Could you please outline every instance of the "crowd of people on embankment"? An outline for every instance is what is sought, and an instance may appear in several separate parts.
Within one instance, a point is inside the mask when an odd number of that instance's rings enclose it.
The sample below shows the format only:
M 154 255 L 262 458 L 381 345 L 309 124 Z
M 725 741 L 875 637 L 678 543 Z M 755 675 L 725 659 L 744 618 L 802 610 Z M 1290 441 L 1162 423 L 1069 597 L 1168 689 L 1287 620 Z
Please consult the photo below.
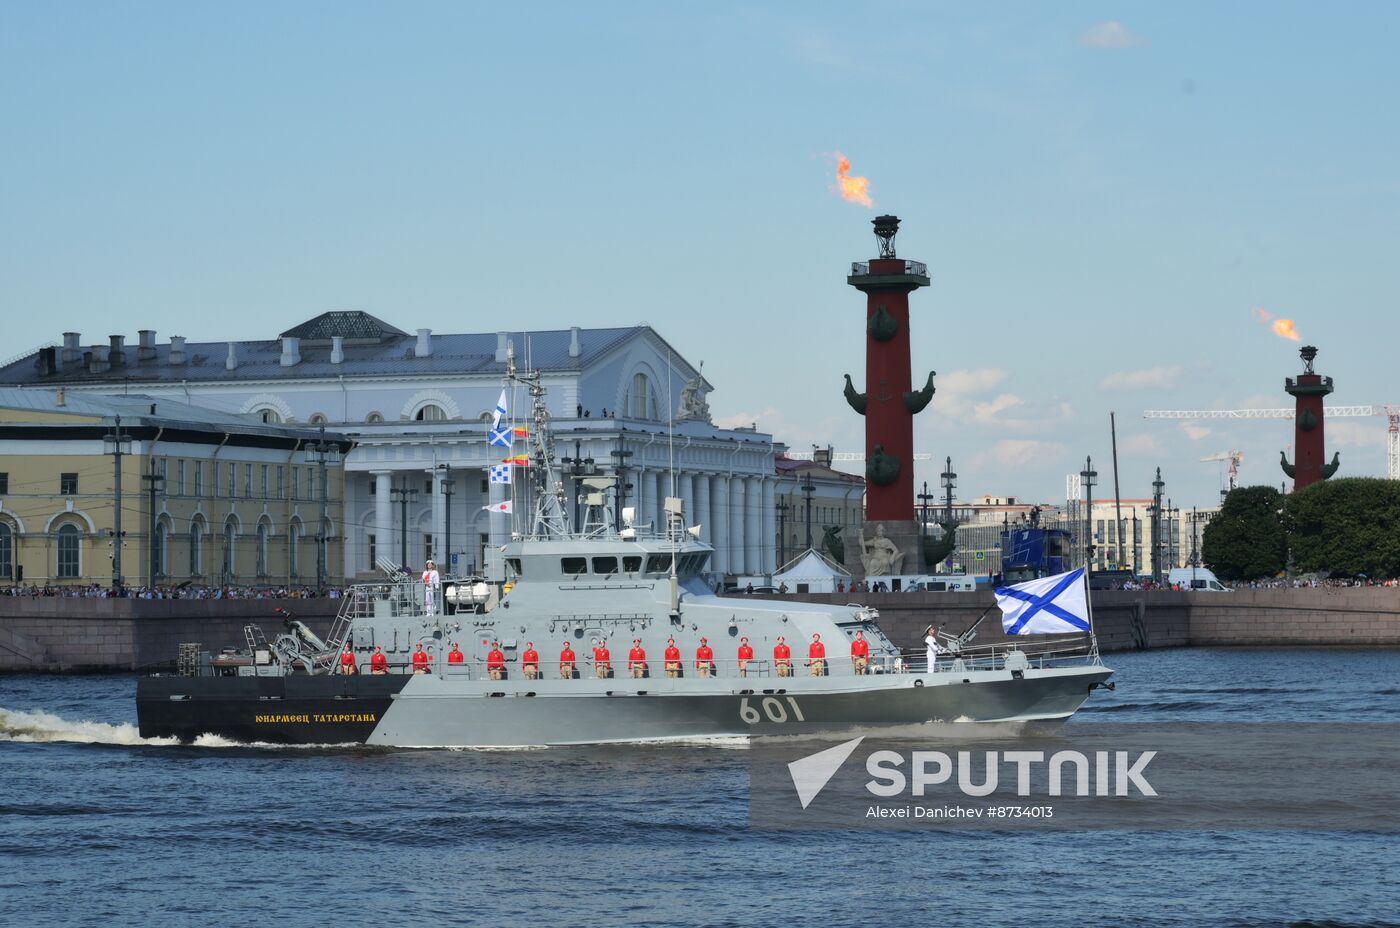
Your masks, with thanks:
M 230 599 L 243 600 L 341 598 L 344 594 L 342 590 L 335 588 L 319 591 L 311 587 L 271 587 L 203 586 L 184 585 L 167 587 L 132 586 L 115 589 L 111 586 L 93 585 L 61 586 L 18 585 L 0 589 L 0 595 L 34 598 L 124 598 L 154 600 L 213 600 Z

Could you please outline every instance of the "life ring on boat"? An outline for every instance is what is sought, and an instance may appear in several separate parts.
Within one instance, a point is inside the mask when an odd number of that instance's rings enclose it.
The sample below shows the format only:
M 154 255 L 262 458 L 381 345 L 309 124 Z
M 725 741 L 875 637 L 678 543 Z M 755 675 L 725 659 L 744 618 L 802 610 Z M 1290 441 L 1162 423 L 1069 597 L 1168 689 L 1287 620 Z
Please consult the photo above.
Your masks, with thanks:
M 924 681 L 920 679 L 914 679 L 913 684 L 916 688 L 920 688 L 925 685 Z

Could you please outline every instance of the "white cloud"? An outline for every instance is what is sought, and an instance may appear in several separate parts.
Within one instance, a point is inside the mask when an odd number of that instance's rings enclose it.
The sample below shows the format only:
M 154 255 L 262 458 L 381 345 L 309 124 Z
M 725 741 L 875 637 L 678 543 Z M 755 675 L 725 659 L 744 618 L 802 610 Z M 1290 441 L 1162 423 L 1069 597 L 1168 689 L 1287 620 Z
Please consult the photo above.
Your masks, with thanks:
M 1081 34 L 1078 39 L 1078 44 L 1084 47 L 1100 49 L 1123 49 L 1146 44 L 1145 38 L 1128 30 L 1120 21 L 1107 21 L 1093 26 Z
M 1387 420 L 1382 417 L 1373 417 L 1368 419 L 1360 419 L 1348 421 L 1341 421 L 1335 418 L 1327 418 L 1325 426 L 1325 437 L 1327 445 L 1362 447 L 1376 447 L 1385 445 L 1387 441 Z
M 972 469 L 976 471 L 992 468 L 1016 468 L 1036 466 L 1045 467 L 1047 459 L 1059 457 L 1064 451 L 1064 446 L 1057 442 L 1051 442 L 1029 439 L 1004 439 L 994 443 L 991 447 L 975 455 L 972 462 Z
M 1191 440 L 1198 441 L 1212 434 L 1212 430 L 1209 428 L 1190 421 L 1181 423 L 1180 428 Z
M 971 412 L 976 397 L 989 392 L 1009 377 L 1008 370 L 994 368 L 959 370 L 935 376 L 935 394 L 932 406 L 945 415 L 960 418 Z
M 1108 375 L 1100 383 L 1100 388 L 1108 390 L 1138 390 L 1171 387 L 1177 383 L 1183 372 L 1182 366 L 1165 366 L 1129 371 L 1116 372 Z
M 973 421 L 991 424 L 996 423 L 998 414 L 1022 404 L 1022 400 L 1014 394 L 1007 393 L 999 395 L 990 401 L 975 403 L 969 418 Z
M 1119 450 L 1122 455 L 1133 457 L 1150 457 L 1159 458 L 1165 456 L 1167 450 L 1155 436 L 1148 434 L 1138 434 L 1125 439 L 1119 443 Z

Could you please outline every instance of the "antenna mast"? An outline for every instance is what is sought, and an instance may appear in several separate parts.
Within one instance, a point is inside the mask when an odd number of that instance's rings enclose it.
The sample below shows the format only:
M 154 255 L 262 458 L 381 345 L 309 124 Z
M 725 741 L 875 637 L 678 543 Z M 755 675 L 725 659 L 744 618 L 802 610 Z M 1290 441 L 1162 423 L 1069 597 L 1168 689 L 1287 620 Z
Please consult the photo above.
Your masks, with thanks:
M 546 391 L 542 383 L 542 374 L 538 369 L 522 375 L 516 367 L 513 350 L 507 350 L 507 376 L 511 381 L 525 386 L 532 399 L 532 425 L 528 439 L 530 449 L 529 475 L 534 498 L 534 515 L 530 533 L 531 537 L 567 537 L 569 533 L 569 521 L 565 503 L 566 495 L 562 481 L 556 478 L 553 467 L 555 457 L 550 422 L 550 416 L 545 399 Z

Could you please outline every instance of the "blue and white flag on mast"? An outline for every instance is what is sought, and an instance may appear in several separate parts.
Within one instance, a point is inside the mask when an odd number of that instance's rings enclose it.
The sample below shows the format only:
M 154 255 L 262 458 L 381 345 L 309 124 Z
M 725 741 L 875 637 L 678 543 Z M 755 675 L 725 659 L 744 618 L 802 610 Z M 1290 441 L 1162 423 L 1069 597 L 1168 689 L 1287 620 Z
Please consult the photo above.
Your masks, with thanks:
M 995 589 L 997 604 L 1002 611 L 1003 627 L 1007 635 L 1083 633 L 1092 631 L 1085 570 L 1081 568 L 1068 572 Z
M 503 387 L 496 406 L 493 412 L 492 430 L 500 428 L 502 418 L 507 415 L 506 400 L 506 391 Z

